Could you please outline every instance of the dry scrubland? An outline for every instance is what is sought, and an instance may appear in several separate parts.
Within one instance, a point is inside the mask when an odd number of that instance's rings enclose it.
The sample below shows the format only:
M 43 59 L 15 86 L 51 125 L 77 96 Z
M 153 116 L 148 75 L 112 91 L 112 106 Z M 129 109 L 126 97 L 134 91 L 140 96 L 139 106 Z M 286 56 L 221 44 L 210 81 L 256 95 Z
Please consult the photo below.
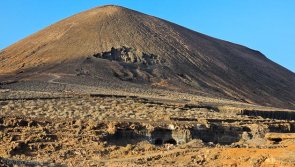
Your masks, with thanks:
M 294 73 L 278 65 L 259 52 L 246 47 L 204 35 L 167 21 L 122 7 L 108 5 L 92 9 L 67 18 L 40 31 L 0 51 L 0 166 L 84 166 L 201 166 L 208 167 L 227 166 L 280 167 L 295 166 L 295 110 L 295 77 Z
M 278 109 L 232 102 L 227 101 L 229 106 L 216 101 L 212 103 L 193 100 L 179 100 L 175 97 L 169 100 L 164 96 L 151 98 L 134 96 L 95 94 L 90 95 L 82 94 L 36 92 L 32 91 L 8 91 L 1 91 L 0 103 L 1 109 L 1 130 L 0 153 L 2 163 L 8 163 L 17 160 L 13 163 L 25 163 L 29 165 L 58 166 L 169 166 L 295 166 L 295 159 L 291 155 L 295 154 L 295 120 L 279 120 L 257 116 L 242 115 L 240 111 L 246 109 L 251 110 L 255 107 L 266 112 Z

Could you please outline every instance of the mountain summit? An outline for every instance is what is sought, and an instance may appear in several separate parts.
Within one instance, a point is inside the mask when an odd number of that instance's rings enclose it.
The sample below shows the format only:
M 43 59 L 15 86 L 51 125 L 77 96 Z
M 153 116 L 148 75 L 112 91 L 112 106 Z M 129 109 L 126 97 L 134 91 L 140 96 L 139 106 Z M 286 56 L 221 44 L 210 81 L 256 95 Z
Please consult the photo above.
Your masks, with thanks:
M 225 98 L 264 105 L 288 108 L 295 108 L 295 74 L 271 61 L 259 52 L 240 45 L 210 37 L 164 20 L 135 11 L 122 7 L 109 5 L 92 9 L 78 14 L 63 20 L 44 29 L 16 43 L 0 52 L 0 74 L 3 74 L 2 81 L 13 79 L 23 83 L 30 80 L 39 81 L 52 81 L 45 77 L 48 74 L 56 74 L 63 83 L 72 83 L 85 85 L 98 86 L 103 83 L 107 85 L 124 85 L 129 88 L 140 85 L 150 89 L 157 88 L 208 96 Z

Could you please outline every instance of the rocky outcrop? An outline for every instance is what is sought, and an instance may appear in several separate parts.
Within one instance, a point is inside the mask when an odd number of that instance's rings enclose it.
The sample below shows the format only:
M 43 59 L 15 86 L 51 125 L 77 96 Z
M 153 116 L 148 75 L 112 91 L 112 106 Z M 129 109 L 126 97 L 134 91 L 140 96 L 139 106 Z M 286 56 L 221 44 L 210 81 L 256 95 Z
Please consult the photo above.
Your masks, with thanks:
M 148 66 L 162 63 L 165 61 L 161 59 L 160 60 L 159 56 L 152 54 L 144 52 L 139 51 L 133 48 L 132 48 L 124 46 L 123 47 L 117 48 L 112 47 L 110 51 L 109 51 L 98 53 L 94 55 L 93 56 L 97 58 L 107 59 L 108 60 L 122 62 L 133 64 L 143 65 Z
M 251 116 L 261 116 L 263 118 L 277 119 L 282 120 L 295 120 L 295 112 L 293 111 L 267 111 L 251 110 L 243 110 L 242 109 L 241 114 Z

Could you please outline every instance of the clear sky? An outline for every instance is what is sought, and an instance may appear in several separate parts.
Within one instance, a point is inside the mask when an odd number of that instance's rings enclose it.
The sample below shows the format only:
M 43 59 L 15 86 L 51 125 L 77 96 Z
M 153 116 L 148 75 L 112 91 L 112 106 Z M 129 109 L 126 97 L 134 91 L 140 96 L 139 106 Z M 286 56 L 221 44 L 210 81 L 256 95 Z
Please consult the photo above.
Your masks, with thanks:
M 0 0 L 0 50 L 33 33 L 55 22 L 87 9 L 106 4 L 116 4 L 168 20 L 194 30 L 214 37 L 241 44 L 260 51 L 272 60 L 295 72 L 295 0 Z

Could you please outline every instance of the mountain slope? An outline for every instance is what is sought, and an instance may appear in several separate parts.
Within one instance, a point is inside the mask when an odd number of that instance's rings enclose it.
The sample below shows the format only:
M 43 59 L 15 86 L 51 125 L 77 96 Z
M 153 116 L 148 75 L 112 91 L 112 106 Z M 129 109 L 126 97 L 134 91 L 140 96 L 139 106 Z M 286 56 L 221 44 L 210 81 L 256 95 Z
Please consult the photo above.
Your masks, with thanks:
M 121 7 L 115 6 L 103 6 L 80 13 L 50 26 L 32 35 L 1 51 L 0 56 L 0 74 L 9 74 L 18 75 L 23 79 L 36 77 L 44 73 L 63 73 L 73 77 L 67 82 L 75 82 L 85 80 L 82 84 L 94 84 L 102 82 L 121 85 L 123 83 L 131 86 L 134 84 L 145 85 L 178 91 L 182 91 L 205 95 L 236 99 L 248 102 L 287 108 L 295 108 L 295 74 L 271 61 L 259 52 L 245 47 L 201 34 L 164 20 Z

